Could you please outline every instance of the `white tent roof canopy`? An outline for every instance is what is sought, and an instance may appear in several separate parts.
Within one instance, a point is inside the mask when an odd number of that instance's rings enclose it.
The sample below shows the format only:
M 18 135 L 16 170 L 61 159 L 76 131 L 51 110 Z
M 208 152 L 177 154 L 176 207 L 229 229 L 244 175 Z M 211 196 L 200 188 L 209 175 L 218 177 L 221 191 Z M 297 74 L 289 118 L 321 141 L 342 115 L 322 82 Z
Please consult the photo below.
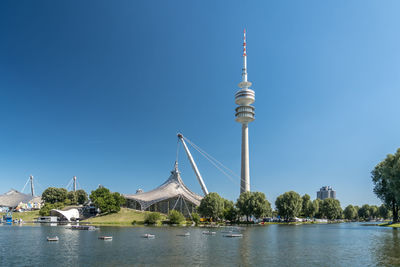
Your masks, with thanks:
M 71 219 L 79 219 L 79 213 L 78 209 L 75 208 L 64 211 L 55 209 L 52 209 L 50 212 L 51 217 L 52 216 L 56 216 L 62 219 L 64 219 L 68 221 L 71 221 Z
M 129 194 L 123 195 L 125 198 L 130 199 L 137 201 L 141 205 L 141 209 L 144 210 L 151 206 L 153 204 L 167 199 L 181 197 L 199 207 L 201 201 L 203 197 L 193 192 L 188 188 L 186 187 L 181 178 L 177 163 L 176 161 L 174 168 L 166 182 L 161 185 L 153 190 L 146 192 L 134 194 Z

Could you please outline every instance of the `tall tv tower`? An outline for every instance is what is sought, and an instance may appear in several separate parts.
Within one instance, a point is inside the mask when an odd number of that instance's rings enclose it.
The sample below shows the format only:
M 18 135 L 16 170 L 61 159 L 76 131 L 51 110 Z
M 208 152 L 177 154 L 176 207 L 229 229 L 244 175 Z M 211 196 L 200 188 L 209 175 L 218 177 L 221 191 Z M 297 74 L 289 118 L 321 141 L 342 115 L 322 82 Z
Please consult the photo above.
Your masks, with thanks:
M 251 104 L 255 102 L 255 92 L 249 87 L 253 84 L 247 80 L 247 65 L 246 42 L 246 32 L 244 29 L 243 56 L 242 81 L 238 85 L 240 89 L 235 95 L 235 103 L 239 106 L 235 109 L 236 113 L 236 121 L 242 124 L 242 136 L 241 159 L 241 182 L 240 193 L 250 191 L 250 184 L 249 161 L 249 154 L 248 131 L 248 123 L 254 121 L 255 117 L 255 108 Z

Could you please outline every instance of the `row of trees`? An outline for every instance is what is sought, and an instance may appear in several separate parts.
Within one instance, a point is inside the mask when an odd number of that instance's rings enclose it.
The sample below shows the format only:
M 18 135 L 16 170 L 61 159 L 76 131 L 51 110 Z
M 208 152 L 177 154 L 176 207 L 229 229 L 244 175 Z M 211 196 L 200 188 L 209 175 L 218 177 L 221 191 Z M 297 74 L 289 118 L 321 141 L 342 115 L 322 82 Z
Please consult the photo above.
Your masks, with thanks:
M 277 197 L 275 202 L 276 210 L 277 215 L 282 217 L 286 222 L 296 217 L 321 218 L 325 218 L 331 220 L 341 218 L 342 210 L 339 200 L 330 198 L 324 200 L 316 199 L 312 202 L 308 194 L 301 196 L 297 193 L 293 191 L 289 191 Z
M 49 187 L 42 194 L 42 199 L 43 199 L 45 203 L 49 203 L 53 204 L 58 203 L 65 203 L 66 205 L 83 204 L 88 201 L 88 196 L 86 192 L 85 191 L 81 189 L 76 191 L 77 192 L 72 191 L 68 192 L 65 188 L 61 188 Z
M 372 180 L 374 184 L 374 188 L 373 190 L 379 199 L 380 198 L 385 205 L 390 208 L 393 218 L 393 222 L 399 222 L 399 218 L 400 196 L 400 147 L 395 154 L 389 154 L 383 161 L 376 165 L 373 171 L 371 172 L 372 176 Z
M 125 199 L 117 192 L 112 193 L 110 190 L 101 186 L 95 190 L 91 192 L 89 199 L 87 193 L 83 190 L 72 191 L 68 192 L 65 188 L 60 188 L 50 187 L 45 190 L 42 194 L 42 199 L 45 203 L 40 211 L 40 215 L 44 216 L 49 215 L 51 209 L 61 209 L 65 206 L 70 205 L 82 205 L 86 203 L 90 199 L 95 206 L 100 209 L 101 213 L 111 213 L 120 211 L 121 205 L 125 204 Z
M 324 200 L 316 199 L 312 201 L 309 195 L 306 194 L 302 196 L 292 190 L 277 197 L 275 204 L 276 210 L 272 211 L 271 206 L 264 193 L 258 192 L 245 192 L 241 194 L 236 203 L 223 198 L 216 193 L 211 193 L 204 197 L 198 209 L 201 216 L 216 221 L 221 220 L 236 221 L 243 216 L 248 221 L 250 217 L 261 218 L 275 216 L 280 216 L 283 220 L 288 221 L 296 217 L 311 218 L 325 218 L 331 220 L 339 219 L 358 220 L 366 220 L 380 218 L 386 219 L 391 217 L 391 212 L 385 205 L 377 206 L 370 206 L 366 204 L 361 207 L 350 205 L 346 207 L 343 212 L 339 200 L 330 198 Z
M 42 194 L 42 199 L 45 204 L 38 213 L 42 216 L 49 216 L 51 209 L 62 209 L 64 206 L 71 205 L 83 204 L 88 201 L 88 196 L 85 191 L 81 189 L 76 191 L 71 191 L 69 192 L 64 188 L 48 187 Z
M 380 206 L 364 204 L 361 208 L 357 206 L 349 205 L 344 209 L 343 213 L 343 217 L 348 220 L 367 220 L 380 218 L 385 219 L 391 218 L 392 216 L 391 210 L 389 209 L 383 204 Z
M 241 194 L 239 198 L 235 204 L 231 201 L 221 197 L 216 193 L 210 193 L 203 198 L 198 209 L 201 216 L 215 221 L 222 220 L 224 219 L 230 221 L 237 221 L 240 216 L 246 216 L 247 220 L 252 216 L 259 218 L 272 214 L 272 210 L 270 204 L 266 198 L 264 193 L 258 192 L 246 192 Z

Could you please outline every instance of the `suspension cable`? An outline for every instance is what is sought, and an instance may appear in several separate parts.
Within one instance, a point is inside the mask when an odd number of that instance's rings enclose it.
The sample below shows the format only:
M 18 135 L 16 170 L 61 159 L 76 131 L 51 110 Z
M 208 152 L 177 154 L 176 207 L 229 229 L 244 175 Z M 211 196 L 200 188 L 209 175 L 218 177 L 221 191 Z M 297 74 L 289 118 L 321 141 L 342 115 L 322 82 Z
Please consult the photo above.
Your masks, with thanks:
M 68 189 L 70 186 L 73 180 L 73 177 L 72 180 L 71 178 L 65 188 L 68 190 Z
M 242 189 L 246 189 L 240 183 L 240 186 L 239 184 L 237 180 L 234 180 L 232 176 L 230 175 L 225 171 L 221 168 L 224 168 L 235 176 L 239 178 L 241 177 L 235 173 L 229 168 L 224 165 L 206 152 L 196 145 L 194 143 L 184 136 L 182 137 L 194 148 L 204 157 L 213 165 L 225 175 L 225 176 L 229 178 L 229 180 L 237 185 L 239 185 L 240 187 Z
M 21 193 L 23 193 L 30 179 L 30 176 L 27 181 L 21 191 Z
M 185 137 L 184 137 L 191 145 L 201 151 L 205 154 L 211 159 L 217 163 L 222 167 L 226 169 L 228 171 L 233 175 L 239 178 L 240 178 L 240 176 L 236 174 L 236 173 L 229 168 L 227 167 L 219 161 L 210 155 L 205 151 L 195 144 Z
M 178 162 L 179 154 L 179 146 L 180 148 L 179 144 L 179 140 L 178 138 L 177 143 L 176 158 L 176 162 Z

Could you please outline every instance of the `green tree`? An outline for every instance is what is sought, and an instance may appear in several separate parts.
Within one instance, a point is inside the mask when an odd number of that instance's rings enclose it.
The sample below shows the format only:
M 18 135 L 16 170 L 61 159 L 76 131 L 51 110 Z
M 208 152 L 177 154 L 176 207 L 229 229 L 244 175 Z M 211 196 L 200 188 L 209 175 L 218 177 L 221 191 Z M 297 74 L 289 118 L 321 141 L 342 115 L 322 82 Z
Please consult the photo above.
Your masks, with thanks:
M 261 192 L 252 192 L 251 201 L 252 199 L 252 215 L 257 219 L 261 218 L 265 216 L 271 216 L 272 212 L 271 205 L 267 199 L 266 198 L 265 194 Z
M 386 207 L 387 206 L 383 204 L 379 207 L 378 211 L 379 213 L 379 217 L 384 219 L 388 219 L 389 218 L 392 216 L 391 211 Z
M 383 161 L 376 165 L 373 171 L 371 172 L 372 176 L 372 180 L 374 184 L 374 192 L 382 201 L 387 207 L 391 207 L 392 212 L 393 216 L 393 222 L 399 222 L 400 191 L 400 147 L 395 154 L 389 154 Z
M 312 217 L 314 212 L 313 204 L 311 200 L 310 201 L 310 196 L 308 194 L 304 194 L 306 195 L 302 196 L 302 209 L 301 214 L 305 217 Z
M 170 210 L 169 215 L 168 213 L 168 218 L 171 224 L 179 224 L 184 221 L 185 221 L 185 219 L 184 215 L 180 212 L 176 210 Z
M 342 208 L 341 208 L 339 200 L 331 198 L 323 199 L 320 209 L 323 216 L 330 220 L 334 220 L 340 218 L 342 214 Z
M 81 205 L 85 204 L 88 200 L 88 196 L 86 192 L 82 189 L 80 189 L 76 191 L 76 193 L 77 203 Z M 124 199 L 123 201 L 125 201 Z
M 359 218 L 359 211 L 360 207 L 358 206 L 354 206 L 355 209 L 357 213 L 356 214 L 356 218 L 354 218 L 358 220 Z
M 345 208 L 345 209 L 343 213 L 344 214 L 344 218 L 348 220 L 352 220 L 356 218 L 357 216 L 357 210 L 353 207 L 355 206 L 349 205 Z
M 198 212 L 199 212 L 201 216 L 215 220 L 219 220 L 223 216 L 224 206 L 224 200 L 216 193 L 209 193 L 202 199 L 200 204 L 198 208 Z
M 238 217 L 238 211 L 236 207 L 235 207 L 233 202 L 229 200 L 225 199 L 224 198 L 224 203 L 223 218 L 231 222 L 237 221 Z
M 49 203 L 53 204 L 59 202 L 64 203 L 67 198 L 68 191 L 64 188 L 62 188 L 48 187 L 42 194 L 42 199 L 43 199 L 45 203 Z
M 299 194 L 293 191 L 289 191 L 279 196 L 278 197 L 275 202 L 275 205 L 278 211 L 278 214 L 283 217 L 285 221 L 289 221 L 292 218 L 299 216 L 302 208 L 302 199 Z
M 91 192 L 90 197 L 91 201 L 95 204 L 96 207 L 100 209 L 101 213 L 114 213 L 120 211 L 120 207 L 124 204 L 126 200 L 118 193 L 117 192 L 111 193 L 110 190 L 104 187 L 99 187 L 99 188 Z
M 192 214 L 192 219 L 195 224 L 198 225 L 200 222 L 200 215 L 197 213 L 192 213 L 191 216 Z
M 317 198 L 318 199 L 315 199 L 312 203 L 312 215 L 309 217 L 314 217 L 321 218 L 320 213 L 320 206 L 321 200 Z
M 69 200 L 69 203 L 67 204 L 77 204 L 77 198 L 75 192 L 71 191 L 67 193 L 67 200 Z
M 246 191 L 246 192 L 241 193 L 237 201 L 236 205 L 239 211 L 239 214 L 242 215 L 246 216 L 246 220 L 249 221 L 249 218 L 252 214 L 251 194 L 251 192 L 250 191 Z
M 246 220 L 249 221 L 249 216 L 253 216 L 256 218 L 260 218 L 264 216 L 271 216 L 272 212 L 271 206 L 269 202 L 266 198 L 264 193 L 260 192 L 243 192 L 239 197 L 236 204 L 240 215 L 246 216 Z
M 363 219 L 364 220 L 368 220 L 370 217 L 371 216 L 370 211 L 370 206 L 367 204 L 364 205 L 359 209 L 358 214 L 359 218 Z
M 375 205 L 371 205 L 369 208 L 370 216 L 371 218 L 376 219 L 378 216 L 379 218 L 379 208 Z
M 156 224 L 160 219 L 161 221 L 161 217 L 160 213 L 156 212 L 149 212 L 145 214 L 144 222 L 147 224 Z

